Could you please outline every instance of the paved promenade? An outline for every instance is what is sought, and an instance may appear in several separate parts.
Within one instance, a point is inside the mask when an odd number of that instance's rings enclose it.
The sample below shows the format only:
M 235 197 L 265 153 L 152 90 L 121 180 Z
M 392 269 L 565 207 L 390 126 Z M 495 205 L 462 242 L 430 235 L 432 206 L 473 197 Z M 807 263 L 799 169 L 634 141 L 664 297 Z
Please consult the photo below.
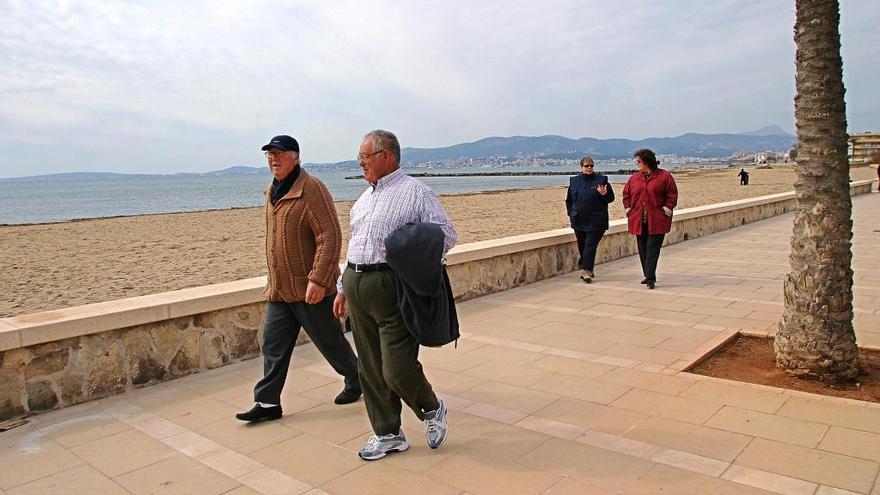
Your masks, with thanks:
M 781 280 L 788 269 L 787 257 L 792 215 L 785 215 L 663 249 L 656 291 L 644 288 L 636 257 L 597 266 L 598 282 L 585 286 L 574 273 L 459 305 L 463 337 L 457 348 L 426 349 L 421 356 L 430 379 L 449 405 L 450 438 L 445 446 L 433 452 L 425 445 L 423 426 L 405 409 L 404 426 L 411 450 L 369 463 L 356 458 L 370 431 L 362 401 L 345 407 L 331 404 L 342 384 L 310 344 L 297 349 L 283 400 L 284 419 L 251 426 L 233 420 L 234 413 L 251 407 L 251 389 L 262 368 L 257 359 L 32 418 L 28 425 L 0 434 L 0 494 L 86 493 L 283 494 L 569 494 L 880 494 L 880 406 L 680 373 L 683 367 L 734 332 L 772 333 L 782 310 Z M 880 347 L 880 193 L 855 198 L 854 272 L 857 334 L 861 345 Z

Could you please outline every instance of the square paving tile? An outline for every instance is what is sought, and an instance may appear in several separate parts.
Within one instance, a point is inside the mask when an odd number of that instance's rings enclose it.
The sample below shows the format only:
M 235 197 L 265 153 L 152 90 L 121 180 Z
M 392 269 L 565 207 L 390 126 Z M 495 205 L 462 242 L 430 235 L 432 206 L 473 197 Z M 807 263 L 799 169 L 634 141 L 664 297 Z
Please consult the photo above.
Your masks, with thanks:
M 479 402 L 486 403 L 528 414 L 559 399 L 561 395 L 489 381 L 461 394 L 462 397 Z
M 534 415 L 600 432 L 617 435 L 622 435 L 649 417 L 645 414 L 569 398 L 563 398 L 535 412 Z
M 458 376 L 466 379 L 470 377 L 474 377 L 483 379 L 483 381 L 490 380 L 511 385 L 523 386 L 527 387 L 541 380 L 553 376 L 553 374 L 530 365 L 524 366 L 495 362 L 485 362 L 466 371 Z M 480 383 L 475 383 L 474 387 L 482 384 Z
M 562 474 L 600 487 L 619 490 L 624 488 L 643 475 L 654 466 L 654 462 L 574 442 L 556 439 L 552 439 L 522 457 L 520 462 L 538 469 Z
M 631 390 L 630 386 L 601 381 L 601 378 L 594 380 L 578 377 L 564 376 L 556 376 L 545 378 L 534 384 L 530 388 L 557 394 L 561 396 L 602 404 L 609 404 Z
M 430 470 L 428 477 L 437 481 L 450 484 L 473 495 L 508 495 L 512 493 L 523 494 L 540 494 L 560 480 L 562 476 L 539 469 L 534 469 L 524 464 L 499 459 L 481 452 L 465 450 L 461 454 L 440 463 Z
M 595 378 L 605 374 L 617 367 L 611 365 L 553 355 L 549 355 L 529 365 L 530 366 L 552 372 L 562 374 L 579 377 L 591 378 Z
M 626 368 L 618 368 L 600 377 L 598 381 L 617 384 L 640 389 L 671 395 L 676 395 L 692 386 L 695 382 L 694 379 L 686 375 L 669 376 L 656 373 Z
M 652 416 L 625 434 L 626 437 L 645 442 L 728 462 L 733 461 L 751 441 L 751 437 L 712 428 Z
M 86 414 L 79 417 L 72 418 L 62 422 L 54 423 L 50 426 L 41 430 L 44 434 L 62 446 L 68 448 L 119 433 L 131 430 L 129 426 L 116 419 L 104 414 Z
M 196 493 L 206 495 L 222 494 L 240 485 L 240 483 L 219 473 L 192 459 L 179 455 L 166 460 L 116 477 L 115 481 L 134 494 L 174 494 L 187 495 Z
M 172 402 L 153 409 L 154 413 L 167 419 L 185 428 L 197 428 L 234 415 L 239 409 L 227 403 L 207 398 Z
M 90 466 L 83 465 L 10 489 L 7 493 L 11 495 L 42 495 L 56 493 L 62 493 L 66 495 L 92 495 L 96 494 L 107 495 L 124 495 L 130 493 L 117 483 Z
M 279 423 L 334 443 L 340 444 L 371 431 L 370 423 L 363 410 L 363 400 L 359 402 L 344 406 L 333 404 L 325 404 L 291 415 L 283 417 Z
M 685 470 L 663 465 L 657 465 L 638 480 L 624 492 L 628 495 L 659 495 L 663 494 L 680 495 L 768 495 L 776 493 Z
M 781 393 L 780 389 L 772 390 L 759 390 L 743 386 L 730 384 L 711 379 L 697 381 L 689 388 L 679 394 L 681 396 L 721 404 L 768 413 L 774 413 L 791 397 Z
M 245 423 L 229 417 L 194 430 L 199 434 L 228 448 L 247 454 L 261 450 L 300 434 L 298 430 L 284 426 L 280 421 L 256 423 Z
M 73 447 L 70 451 L 108 476 L 113 477 L 168 459 L 176 455 L 174 449 L 143 433 L 135 431 L 127 431 Z
M 384 462 L 369 462 L 321 486 L 321 490 L 334 495 L 386 495 L 390 493 L 405 493 L 416 491 L 421 495 L 458 495 L 462 490 L 449 484 L 399 468 Z M 382 461 L 404 456 L 404 453 L 399 456 L 395 455 L 390 456 Z
M 819 444 L 819 449 L 830 451 L 856 457 L 880 462 L 880 435 L 872 433 L 834 426 L 831 426 Z
M 610 404 L 618 408 L 630 410 L 650 415 L 657 415 L 673 419 L 699 424 L 703 423 L 723 406 L 694 399 L 690 399 L 634 389 Z
M 791 397 L 780 409 L 776 414 L 779 415 L 838 426 L 875 433 L 880 433 L 880 409 L 870 409 L 862 407 L 852 407 L 844 404 L 840 404 L 818 398 L 807 399 L 799 397 Z
M 267 466 L 314 486 L 318 486 L 361 466 L 365 461 L 358 458 L 357 453 L 308 434 L 303 434 L 284 441 L 252 454 L 251 457 Z
M 773 415 L 751 410 L 725 406 L 704 424 L 715 428 L 807 447 L 815 447 L 819 442 L 828 429 L 828 426 L 818 423 Z
M 737 460 L 736 464 L 844 489 L 864 493 L 871 489 L 877 475 L 879 464 L 875 461 L 870 461 L 834 453 L 820 451 L 763 439 L 755 439 Z
M 615 492 L 591 485 L 582 481 L 571 478 L 564 478 L 545 492 L 545 495 L 614 495 Z
M 475 452 L 481 452 L 500 459 L 513 460 L 533 450 L 548 440 L 551 437 L 547 434 L 466 414 L 450 415 L 450 437 L 443 449 L 447 447 L 463 448 Z M 408 436 L 411 444 L 425 443 L 424 436 L 419 430 L 420 436 Z

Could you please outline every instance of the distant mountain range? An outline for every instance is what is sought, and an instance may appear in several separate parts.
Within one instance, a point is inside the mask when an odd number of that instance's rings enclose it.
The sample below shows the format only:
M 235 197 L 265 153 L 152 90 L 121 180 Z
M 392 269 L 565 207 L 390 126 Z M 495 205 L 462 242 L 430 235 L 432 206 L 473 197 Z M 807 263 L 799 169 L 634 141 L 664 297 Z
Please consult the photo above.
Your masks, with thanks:
M 783 151 L 793 148 L 797 138 L 776 126 L 768 126 L 755 131 L 737 134 L 704 134 L 690 133 L 670 138 L 649 138 L 640 140 L 583 138 L 575 139 L 552 135 L 536 137 L 490 137 L 471 143 L 459 144 L 442 148 L 405 148 L 402 152 L 402 163 L 413 165 L 426 162 L 462 158 L 484 159 L 496 156 L 537 155 L 549 158 L 573 158 L 588 154 L 597 159 L 629 158 L 636 149 L 651 148 L 655 153 L 704 158 L 711 158 L 729 156 L 739 151 L 750 153 L 772 150 Z
M 534 137 L 522 136 L 485 138 L 477 141 L 439 148 L 404 148 L 401 153 L 403 166 L 414 166 L 428 162 L 450 160 L 485 159 L 495 157 L 531 157 L 576 159 L 587 153 L 597 159 L 630 158 L 635 150 L 642 148 L 651 148 L 655 153 L 702 158 L 713 158 L 729 156 L 739 151 L 750 153 L 765 151 L 785 151 L 793 148 L 797 138 L 776 126 L 768 126 L 757 130 L 736 134 L 708 134 L 688 133 L 676 137 L 650 138 L 640 140 L 583 138 L 575 139 L 552 135 Z M 76 172 L 27 177 L 36 177 L 55 180 L 94 178 L 130 177 L 144 174 L 129 174 L 86 172 Z M 268 167 L 233 166 L 224 169 L 195 175 L 216 175 L 269 174 Z M 336 163 L 305 163 L 306 167 L 338 169 L 357 169 L 357 162 L 350 160 Z

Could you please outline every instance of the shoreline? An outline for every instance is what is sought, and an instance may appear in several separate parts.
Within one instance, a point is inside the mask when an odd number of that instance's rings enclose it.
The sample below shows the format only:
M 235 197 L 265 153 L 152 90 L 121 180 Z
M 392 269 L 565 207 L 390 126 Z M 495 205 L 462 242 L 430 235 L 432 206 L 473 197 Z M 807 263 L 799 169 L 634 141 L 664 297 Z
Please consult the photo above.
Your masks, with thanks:
M 132 218 L 168 215 L 181 215 L 198 213 L 221 212 L 239 210 L 264 209 L 263 205 L 255 206 L 244 206 L 195 210 L 190 210 L 166 212 L 153 212 L 125 215 L 116 215 L 96 217 L 87 217 L 53 221 L 25 223 L 0 223 L 0 228 L 9 227 L 41 226 L 106 220 Z M 524 188 L 513 188 L 438 194 L 438 198 L 475 195 L 496 194 L 507 193 L 519 191 L 528 191 L 565 188 L 565 185 L 556 185 L 554 186 L 543 186 Z M 333 200 L 334 205 L 345 204 L 349 203 L 352 204 L 357 200 Z M 623 184 L 623 182 L 611 182 L 614 184 Z
M 263 206 L 189 212 L 161 213 L 36 224 L 0 226 L 0 268 L 4 275 L 0 280 L 0 317 L 5 317 L 260 276 L 265 274 L 265 246 Z M 569 227 L 564 203 L 566 186 L 546 186 L 529 189 L 445 194 L 439 196 L 457 230 L 460 244 Z M 679 188 L 679 209 L 789 191 L 793 190 L 794 172 L 789 166 L 770 169 L 751 169 L 750 186 L 738 186 L 737 169 L 683 170 L 674 175 Z M 353 200 L 335 202 L 344 240 L 348 239 L 348 216 Z M 611 219 L 623 217 L 621 198 L 622 184 L 612 184 L 617 199 L 608 207 Z M 876 170 L 872 167 L 851 169 L 852 180 L 876 179 Z
M 255 208 L 263 208 L 262 204 L 251 206 L 233 206 L 222 208 L 214 208 L 128 214 L 87 217 L 81 217 L 57 220 L 15 223 L 0 223 L 0 228 L 23 226 L 54 225 L 72 222 L 83 222 L 99 220 L 142 217 L 143 216 L 170 215 L 206 212 L 219 212 L 233 210 L 245 210 Z M 498 172 L 458 174 L 437 174 L 426 172 L 407 173 L 413 177 L 437 178 L 442 177 L 486 177 L 509 176 L 513 177 L 528 176 L 542 177 L 551 176 L 570 177 L 580 172 L 552 172 L 512 172 L 508 173 Z M 560 185 L 525 187 L 513 187 L 476 191 L 468 191 L 438 194 L 438 198 L 470 195 L 493 194 L 530 190 L 538 190 L 568 187 L 565 183 Z M 692 167 L 685 166 L 670 169 L 673 175 L 687 175 L 695 173 L 709 173 L 731 169 L 727 167 Z M 624 184 L 626 180 L 634 171 L 621 169 L 613 171 L 596 171 L 600 174 L 613 177 L 608 181 L 612 184 Z M 334 204 L 347 203 L 353 203 L 357 198 L 348 200 L 335 200 Z M 777 167 L 791 167 L 787 164 L 781 164 Z M 622 175 L 618 172 L 630 172 Z M 349 179 L 358 177 L 345 177 Z

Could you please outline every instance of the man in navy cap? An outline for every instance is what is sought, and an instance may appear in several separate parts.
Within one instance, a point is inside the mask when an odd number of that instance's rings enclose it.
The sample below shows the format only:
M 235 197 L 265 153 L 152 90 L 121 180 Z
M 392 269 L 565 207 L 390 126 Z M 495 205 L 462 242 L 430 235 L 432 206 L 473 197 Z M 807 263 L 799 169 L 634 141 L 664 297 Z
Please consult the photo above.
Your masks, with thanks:
M 344 338 L 340 322 L 333 316 L 333 303 L 336 293 L 336 281 L 340 274 L 339 263 L 342 235 L 332 198 L 324 184 L 301 168 L 298 142 L 290 136 L 280 134 L 262 147 L 274 179 L 265 194 L 266 250 L 268 281 L 264 295 L 268 302 L 263 334 L 262 348 L 264 375 L 254 388 L 255 405 L 250 411 L 237 414 L 236 419 L 252 422 L 277 419 L 282 416 L 281 393 L 300 328 L 304 328 L 311 340 L 337 373 L 345 377 L 345 388 L 334 400 L 338 405 L 354 402 L 361 396 L 356 357 L 348 341 Z

